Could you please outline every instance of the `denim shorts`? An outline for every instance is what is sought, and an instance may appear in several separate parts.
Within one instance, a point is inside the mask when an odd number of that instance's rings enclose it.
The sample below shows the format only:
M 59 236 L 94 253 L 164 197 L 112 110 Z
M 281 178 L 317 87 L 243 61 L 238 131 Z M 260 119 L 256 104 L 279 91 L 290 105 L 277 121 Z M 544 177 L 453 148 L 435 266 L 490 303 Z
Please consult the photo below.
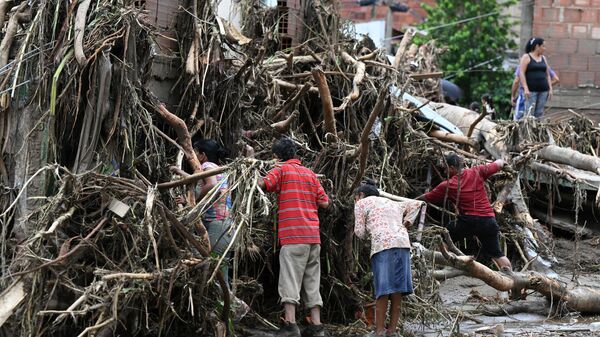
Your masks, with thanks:
M 378 298 L 381 296 L 388 295 L 395 293 L 399 293 L 406 295 L 413 292 L 412 277 L 410 257 L 410 248 L 392 248 L 374 254 L 371 258 L 371 263 L 374 279 L 375 297 Z

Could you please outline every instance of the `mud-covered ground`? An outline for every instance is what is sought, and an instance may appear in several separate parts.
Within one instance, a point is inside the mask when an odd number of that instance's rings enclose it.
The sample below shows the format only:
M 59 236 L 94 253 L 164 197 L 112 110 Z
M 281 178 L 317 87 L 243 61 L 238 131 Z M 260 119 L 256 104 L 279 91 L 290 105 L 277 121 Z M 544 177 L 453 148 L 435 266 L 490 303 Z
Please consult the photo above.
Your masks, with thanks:
M 440 283 L 439 294 L 445 308 L 450 308 L 456 313 L 455 317 L 435 324 L 423 324 L 419 322 L 405 322 L 403 336 L 424 336 L 428 337 L 447 336 L 523 336 L 531 337 L 588 336 L 600 336 L 600 316 L 582 316 L 577 313 L 561 312 L 557 313 L 556 306 L 552 306 L 546 299 L 535 293 L 529 293 L 525 301 L 510 301 L 506 292 L 500 292 L 477 279 L 464 276 L 459 276 Z M 561 238 L 555 238 L 554 250 L 559 262 L 553 266 L 562 281 L 566 283 L 600 287 L 600 236 L 592 239 L 577 241 Z M 329 336 L 363 336 L 359 331 L 366 331 L 358 321 L 355 327 L 328 326 Z M 527 312 L 490 316 L 480 314 L 483 308 L 496 309 L 510 305 L 528 306 Z M 243 329 L 240 334 L 245 336 L 266 337 L 273 336 L 274 330 L 261 329 Z
M 531 307 L 532 312 L 509 314 L 502 316 L 486 316 L 479 314 L 470 314 L 485 306 L 492 308 L 504 304 L 514 303 L 509 300 L 507 292 L 500 292 L 485 284 L 480 280 L 465 276 L 462 276 L 447 280 L 440 285 L 440 296 L 445 305 L 453 307 L 462 311 L 480 322 L 476 323 L 472 320 L 466 319 L 456 325 L 437 328 L 423 328 L 416 325 L 410 324 L 408 329 L 416 335 L 433 336 L 450 336 L 452 331 L 459 332 L 465 336 L 483 336 L 487 335 L 506 336 L 600 336 L 600 316 L 582 316 L 577 313 L 562 312 L 559 316 L 546 299 L 534 293 L 529 294 L 524 302 Z M 556 237 L 554 251 L 559 262 L 553 266 L 562 281 L 568 284 L 575 284 L 600 287 L 600 236 L 592 239 L 577 241 Z

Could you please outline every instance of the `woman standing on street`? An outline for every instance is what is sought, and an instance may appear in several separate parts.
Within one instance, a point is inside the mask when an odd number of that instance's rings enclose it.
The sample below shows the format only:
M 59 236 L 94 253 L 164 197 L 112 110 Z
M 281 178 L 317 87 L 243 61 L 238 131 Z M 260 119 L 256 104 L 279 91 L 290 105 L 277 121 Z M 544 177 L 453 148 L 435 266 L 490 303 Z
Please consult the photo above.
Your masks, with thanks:
M 548 63 L 543 54 L 546 48 L 543 39 L 534 37 L 528 41 L 525 49 L 526 53 L 522 57 L 520 61 L 520 71 L 519 78 L 524 92 L 525 104 L 524 116 L 533 115 L 536 119 L 542 116 L 544 107 L 548 99 L 552 99 L 552 85 Z

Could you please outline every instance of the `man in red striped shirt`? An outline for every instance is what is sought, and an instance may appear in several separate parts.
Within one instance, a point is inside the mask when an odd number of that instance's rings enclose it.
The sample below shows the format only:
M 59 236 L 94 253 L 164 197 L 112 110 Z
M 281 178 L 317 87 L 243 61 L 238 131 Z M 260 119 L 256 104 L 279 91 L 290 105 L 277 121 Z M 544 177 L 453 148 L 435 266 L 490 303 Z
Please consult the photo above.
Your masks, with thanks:
M 305 335 L 314 336 L 324 336 L 324 330 L 320 318 L 320 308 L 323 303 L 319 290 L 320 284 L 320 237 L 318 211 L 318 207 L 327 208 L 329 204 L 328 197 L 313 171 L 301 165 L 300 160 L 296 158 L 296 144 L 288 138 L 282 138 L 274 142 L 272 149 L 274 157 L 283 162 L 268 173 L 259 184 L 262 190 L 278 193 L 278 240 L 281 246 L 279 259 L 280 267 L 278 290 L 284 307 L 285 322 L 275 336 L 300 337 L 300 332 L 295 319 L 295 311 L 300 299 L 300 291 L 303 286 L 303 297 L 306 307 L 310 308 L 312 324 L 305 330 Z

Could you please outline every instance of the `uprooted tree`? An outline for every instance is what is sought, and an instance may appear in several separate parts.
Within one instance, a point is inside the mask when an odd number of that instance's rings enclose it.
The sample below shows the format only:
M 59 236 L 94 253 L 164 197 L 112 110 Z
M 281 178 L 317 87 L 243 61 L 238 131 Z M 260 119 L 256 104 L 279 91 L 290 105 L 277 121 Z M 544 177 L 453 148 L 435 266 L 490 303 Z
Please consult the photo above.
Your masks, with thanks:
M 343 35 L 332 5 L 326 1 L 309 1 L 306 42 L 288 52 L 274 52 L 277 36 L 272 29 L 276 12 L 256 5 L 255 1 L 242 1 L 248 20 L 243 33 L 215 14 L 214 4 L 204 1 L 184 1 L 177 22 L 178 51 L 175 57 L 160 55 L 156 28 L 149 24 L 135 2 L 83 1 L 66 4 L 53 1 L 0 2 L 8 18 L 2 42 L 8 58 L 0 71 L 1 110 L 0 115 L 0 173 L 3 181 L 1 258 L 3 306 L 0 310 L 3 326 L 14 335 L 108 335 L 223 334 L 230 328 L 230 311 L 238 309 L 238 300 L 230 295 L 219 266 L 226 261 L 212 254 L 200 216 L 217 190 L 183 208 L 175 205 L 175 196 L 188 195 L 197 181 L 209 175 L 226 172 L 233 201 L 233 280 L 231 292 L 252 306 L 251 323 L 269 326 L 277 319 L 274 220 L 270 214 L 273 202 L 256 187 L 259 177 L 272 166 L 270 151 L 271 140 L 286 134 L 300 146 L 302 161 L 321 175 L 324 188 L 332 196 L 333 208 L 321 214 L 323 265 L 327 322 L 354 321 L 355 311 L 370 300 L 367 249 L 353 239 L 351 190 L 365 175 L 376 179 L 383 190 L 402 196 L 416 196 L 444 176 L 436 173 L 438 160 L 445 151 L 458 151 L 474 163 L 500 157 L 512 160 L 514 171 L 497 175 L 496 206 L 505 232 L 515 233 L 509 249 L 546 278 L 551 269 L 552 253 L 545 245 L 552 239 L 547 229 L 532 217 L 519 184 L 526 169 L 570 182 L 578 189 L 584 181 L 571 175 L 571 168 L 552 166 L 565 150 L 581 160 L 589 175 L 598 174 L 588 148 L 598 149 L 598 131 L 578 118 L 573 124 L 589 144 L 577 141 L 578 151 L 564 149 L 571 141 L 545 133 L 564 126 L 478 122 L 471 137 L 449 134 L 421 115 L 419 107 L 400 100 L 404 91 L 431 101 L 439 99 L 434 42 L 418 47 L 411 43 L 412 33 L 406 34 L 391 64 L 383 50 L 367 48 L 370 44 Z M 231 163 L 216 171 L 202 171 L 190 143 L 192 137 L 216 138 L 230 150 Z M 456 267 L 464 266 L 474 277 L 499 279 L 501 291 L 522 279 L 487 270 L 482 274 L 471 259 L 445 256 Z M 416 300 L 408 307 L 416 317 L 431 319 L 428 287 L 417 287 Z M 441 106 L 463 119 L 450 121 L 467 131 L 478 117 L 459 107 Z M 532 288 L 572 303 L 573 293 L 557 288 L 548 279 L 546 288 Z M 415 260 L 417 283 L 434 282 L 428 265 Z M 436 250 L 439 237 L 424 231 L 422 245 Z M 174 81 L 166 81 L 165 63 L 174 63 Z M 243 150 L 252 147 L 258 159 L 240 159 Z M 485 150 L 484 158 L 469 152 L 481 145 Z M 596 301 L 583 311 L 598 311 Z M 167 98 L 158 92 L 167 84 Z

